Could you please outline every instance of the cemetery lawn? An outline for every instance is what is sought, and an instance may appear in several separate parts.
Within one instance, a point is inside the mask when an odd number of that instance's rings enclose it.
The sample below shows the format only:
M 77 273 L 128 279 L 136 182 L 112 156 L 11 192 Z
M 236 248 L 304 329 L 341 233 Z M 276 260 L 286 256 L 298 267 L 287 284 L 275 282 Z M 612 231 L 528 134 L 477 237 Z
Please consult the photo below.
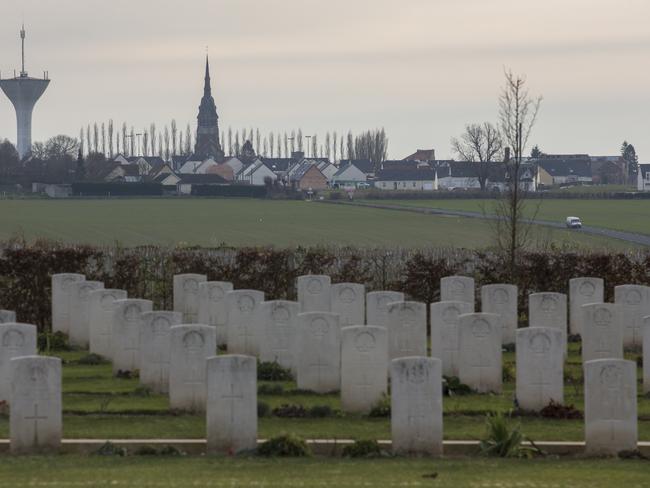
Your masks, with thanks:
M 80 351 L 55 354 L 64 360 L 63 375 L 64 438 L 119 439 L 197 439 L 205 437 L 205 415 L 182 414 L 170 410 L 167 397 L 153 394 L 139 387 L 137 378 L 119 379 L 112 376 L 110 364 L 86 365 L 78 362 L 87 353 Z M 289 417 L 270 414 L 259 418 L 259 438 L 267 438 L 284 433 L 293 433 L 307 439 L 390 439 L 390 423 L 388 417 L 373 417 L 340 414 L 339 394 L 318 395 L 297 391 L 294 382 L 270 382 L 260 381 L 258 399 L 272 410 L 283 405 L 301 406 L 308 410 L 313 407 L 330 407 L 326 417 Z M 443 399 L 444 415 L 444 438 L 452 440 L 479 440 L 485 436 L 485 415 L 491 412 L 511 412 L 514 407 L 514 353 L 504 353 L 504 368 L 510 376 L 504 384 L 504 392 L 499 395 L 469 395 L 447 396 Z M 584 420 L 569 420 L 526 416 L 513 416 L 512 422 L 521 424 L 522 432 L 534 441 L 582 441 L 584 437 Z M 583 411 L 582 373 L 578 351 L 579 344 L 571 344 L 571 352 L 565 367 L 565 404 L 574 404 L 576 409 Z M 639 440 L 650 441 L 650 397 L 642 395 L 639 383 L 638 411 L 639 419 Z M 0 414 L 0 438 L 7 438 L 9 434 L 8 416 Z M 626 357 L 635 361 L 638 355 L 627 353 Z M 643 378 L 639 368 L 638 379 Z
M 488 223 L 476 219 L 425 215 L 397 211 L 310 202 L 248 199 L 151 198 L 145 199 L 39 200 L 0 200 L 0 241 L 19 236 L 32 240 L 43 238 L 70 243 L 131 246 L 142 245 L 160 245 L 164 246 L 193 245 L 214 247 L 224 244 L 235 246 L 269 245 L 279 247 L 336 245 L 349 245 L 361 247 L 450 247 L 483 248 L 492 244 L 492 231 Z M 560 230 L 538 227 L 533 235 L 539 246 L 551 243 L 568 246 L 604 249 L 630 249 L 630 245 L 617 240 Z M 428 202 L 413 202 L 424 206 Z
M 574 488 L 629 487 L 647 486 L 649 465 L 648 461 L 594 460 L 573 460 L 459 459 L 428 460 L 424 459 L 380 459 L 346 460 L 327 458 L 287 459 L 234 458 L 229 459 L 204 457 L 163 458 L 139 456 L 121 458 L 92 456 L 88 457 L 63 455 L 52 457 L 0 457 L 0 485 L 15 488 L 31 486 L 90 486 L 185 487 L 189 486 L 232 487 L 299 487 L 328 486 L 342 488 L 363 486 L 380 487 L 503 487 L 550 487 L 569 486 Z
M 576 216 L 580 217 L 584 225 L 643 234 L 650 234 L 650 200 L 575 199 L 549 199 L 545 200 L 531 199 L 527 203 L 526 215 L 541 220 L 554 221 L 563 224 L 567 216 Z M 477 212 L 494 214 L 494 200 L 486 199 L 432 199 L 430 200 L 363 200 L 370 203 L 385 204 L 413 207 L 434 208 Z

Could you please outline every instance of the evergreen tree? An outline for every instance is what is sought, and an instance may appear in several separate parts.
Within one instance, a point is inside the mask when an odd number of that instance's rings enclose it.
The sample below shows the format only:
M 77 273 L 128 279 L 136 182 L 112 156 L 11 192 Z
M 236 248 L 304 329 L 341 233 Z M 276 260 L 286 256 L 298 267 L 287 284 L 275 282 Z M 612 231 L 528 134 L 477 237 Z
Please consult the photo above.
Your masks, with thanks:
M 85 163 L 82 152 L 80 147 L 78 154 L 76 165 L 75 176 L 77 181 L 84 181 L 86 177 L 86 172 Z

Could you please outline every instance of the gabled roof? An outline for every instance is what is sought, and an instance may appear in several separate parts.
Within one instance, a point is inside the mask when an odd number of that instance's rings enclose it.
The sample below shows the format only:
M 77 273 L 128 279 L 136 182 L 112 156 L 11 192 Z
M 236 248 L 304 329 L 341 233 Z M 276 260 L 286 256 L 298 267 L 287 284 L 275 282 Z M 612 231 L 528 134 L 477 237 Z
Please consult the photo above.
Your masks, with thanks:
M 537 161 L 537 165 L 545 170 L 550 175 L 554 177 L 568 176 L 587 177 L 592 177 L 591 162 L 589 159 L 575 159 L 540 159 Z
M 644 172 L 650 172 L 650 163 L 646 164 L 638 164 L 640 172 L 646 173 Z
M 341 165 L 331 178 L 336 178 L 340 177 L 349 171 L 351 172 L 350 176 L 354 176 L 355 173 L 361 177 L 367 178 L 367 174 L 360 169 L 354 164 L 347 163 L 345 166 Z
M 418 149 L 416 152 L 404 158 L 404 161 L 431 161 L 435 160 L 435 149 Z
M 261 157 L 260 160 L 268 167 L 273 171 L 280 172 L 287 171 L 290 166 L 295 160 L 291 158 L 273 158 Z
M 351 163 L 355 166 L 360 170 L 366 174 L 374 173 L 375 169 L 374 168 L 374 164 L 368 159 L 355 159 L 351 160 L 347 159 L 343 160 L 343 158 L 340 162 L 340 167 L 346 166 Z
M 403 169 L 383 169 L 378 172 L 375 178 L 376 181 L 435 181 L 435 171 L 430 168 L 405 168 Z
M 322 174 L 315 163 L 311 161 L 305 161 L 300 163 L 296 169 L 292 173 L 290 179 L 293 181 L 300 181 L 304 177 L 307 172 L 313 168 Z

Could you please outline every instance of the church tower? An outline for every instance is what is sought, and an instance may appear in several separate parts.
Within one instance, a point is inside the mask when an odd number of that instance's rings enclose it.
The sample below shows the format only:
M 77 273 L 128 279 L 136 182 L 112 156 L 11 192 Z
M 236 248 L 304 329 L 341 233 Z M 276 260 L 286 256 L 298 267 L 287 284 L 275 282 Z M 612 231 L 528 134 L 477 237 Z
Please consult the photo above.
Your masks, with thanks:
M 197 134 L 194 157 L 201 160 L 209 158 L 213 158 L 215 161 L 220 162 L 224 160 L 224 154 L 219 139 L 218 117 L 215 102 L 211 92 L 211 85 L 209 69 L 209 62 L 206 55 L 205 77 L 204 84 L 204 93 L 199 108 Z

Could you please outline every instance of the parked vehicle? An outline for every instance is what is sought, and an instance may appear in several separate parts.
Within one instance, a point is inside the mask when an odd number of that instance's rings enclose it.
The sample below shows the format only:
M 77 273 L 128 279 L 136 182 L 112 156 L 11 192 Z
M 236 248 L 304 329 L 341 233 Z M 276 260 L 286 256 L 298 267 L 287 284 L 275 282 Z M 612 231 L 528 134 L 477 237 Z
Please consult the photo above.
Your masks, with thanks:
M 580 217 L 571 216 L 566 218 L 566 224 L 567 228 L 574 229 L 578 229 L 582 228 L 582 223 Z

